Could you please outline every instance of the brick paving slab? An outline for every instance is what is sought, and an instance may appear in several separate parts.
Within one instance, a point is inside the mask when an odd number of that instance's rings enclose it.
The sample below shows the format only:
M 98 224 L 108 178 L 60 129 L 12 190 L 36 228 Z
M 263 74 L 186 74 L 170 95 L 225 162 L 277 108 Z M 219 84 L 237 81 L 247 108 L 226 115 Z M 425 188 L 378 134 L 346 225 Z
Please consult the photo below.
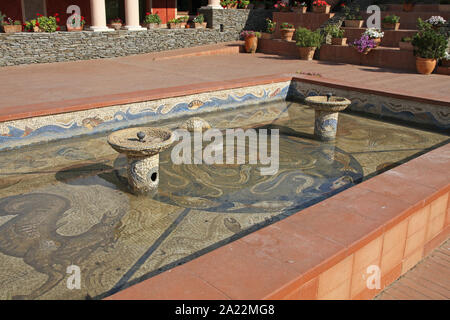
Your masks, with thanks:
M 416 266 L 381 292 L 375 299 L 380 300 L 445 300 L 450 299 L 450 239 L 447 240 L 426 257 Z
M 179 86 L 193 87 L 212 82 L 216 84 L 244 78 L 261 77 L 277 74 L 300 75 L 296 72 L 320 74 L 314 77 L 317 81 L 339 84 L 343 83 L 354 88 L 361 87 L 439 101 L 450 106 L 450 76 L 434 74 L 426 76 L 415 73 L 364 66 L 316 61 L 302 61 L 297 59 L 263 54 L 230 53 L 235 51 L 236 43 L 192 49 L 185 49 L 170 53 L 147 54 L 109 59 L 4 67 L 0 69 L 0 119 L 12 119 L 16 109 L 23 114 L 27 109 L 34 112 L 40 108 L 58 113 L 66 103 L 70 105 L 75 100 L 98 102 L 114 95 L 153 90 L 165 90 Z M 202 54 L 202 50 L 207 53 L 202 56 L 195 56 Z M 227 45 L 231 50 L 223 50 Z

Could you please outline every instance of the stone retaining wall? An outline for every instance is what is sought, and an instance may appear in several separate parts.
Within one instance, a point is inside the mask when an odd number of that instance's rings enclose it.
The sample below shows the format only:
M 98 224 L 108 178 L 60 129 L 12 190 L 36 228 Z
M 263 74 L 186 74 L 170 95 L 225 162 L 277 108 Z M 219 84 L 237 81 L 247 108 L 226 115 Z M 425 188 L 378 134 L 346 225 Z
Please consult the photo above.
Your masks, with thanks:
M 78 32 L 32 33 L 0 34 L 0 66 L 80 60 L 103 58 L 108 58 L 160 51 L 238 40 L 241 30 L 263 30 L 265 26 L 265 17 L 271 17 L 272 10 L 248 10 L 244 9 L 234 10 L 221 10 L 201 9 L 208 23 L 208 29 L 158 29 L 142 31 L 132 31 L 92 32 L 88 31 Z

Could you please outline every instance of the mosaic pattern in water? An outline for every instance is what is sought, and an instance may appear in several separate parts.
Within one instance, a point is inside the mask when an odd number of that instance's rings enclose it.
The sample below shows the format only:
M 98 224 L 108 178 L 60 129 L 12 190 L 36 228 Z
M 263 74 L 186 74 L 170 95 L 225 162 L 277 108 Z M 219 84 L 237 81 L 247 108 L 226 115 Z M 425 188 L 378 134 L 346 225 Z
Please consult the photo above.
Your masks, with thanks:
M 170 159 L 170 150 L 161 153 L 159 192 L 154 198 L 134 196 L 128 191 L 125 176 L 125 158 L 107 146 L 105 134 L 67 140 L 0 153 L 0 299 L 74 299 L 101 298 L 194 258 L 325 198 L 370 176 L 404 161 L 448 140 L 445 135 L 346 114 L 340 114 L 336 143 L 321 143 L 313 139 L 314 111 L 297 103 L 281 102 L 236 109 L 220 113 L 209 113 L 202 116 L 215 128 L 263 128 L 280 130 L 280 169 L 274 176 L 260 176 L 259 165 L 174 165 Z M 70 264 L 81 268 L 81 290 L 68 290 L 66 283 L 69 276 L 65 271 Z M 187 119 L 171 119 L 157 123 L 162 127 L 174 129 Z

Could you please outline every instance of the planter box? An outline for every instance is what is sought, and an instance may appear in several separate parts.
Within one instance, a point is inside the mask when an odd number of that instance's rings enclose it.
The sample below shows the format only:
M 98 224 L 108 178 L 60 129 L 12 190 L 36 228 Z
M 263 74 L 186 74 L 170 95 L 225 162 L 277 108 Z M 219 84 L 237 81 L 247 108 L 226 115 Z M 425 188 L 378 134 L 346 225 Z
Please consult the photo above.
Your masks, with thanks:
M 122 27 L 122 23 L 112 23 L 111 22 L 110 27 L 116 30 L 120 30 Z
M 207 27 L 207 23 L 205 22 L 203 23 L 193 23 L 194 27 L 194 28 L 199 29 L 205 29 Z
M 291 9 L 293 10 L 292 11 L 295 13 L 302 14 L 302 13 L 306 13 L 307 9 L 307 7 L 295 7 Z
M 167 24 L 169 29 L 181 29 L 181 23 L 169 23 Z
M 70 32 L 78 32 L 83 31 L 84 26 L 81 26 L 76 28 L 67 26 L 67 31 Z
M 159 28 L 159 24 L 157 23 L 149 23 L 144 26 L 148 29 L 157 29 Z
M 400 25 L 400 23 L 382 23 L 382 29 L 389 30 L 398 30 Z
M 22 32 L 22 25 L 4 25 L 3 28 L 4 32 L 7 33 L 13 33 Z
M 402 50 L 413 51 L 414 49 L 413 45 L 409 42 L 401 42 L 403 41 L 399 42 L 399 48 Z
M 361 28 L 364 22 L 364 20 L 345 20 L 345 27 L 356 28 Z
M 346 45 L 347 43 L 347 38 L 332 38 L 331 40 L 331 44 L 334 45 Z
M 313 6 L 312 8 L 314 13 L 323 13 L 328 14 L 330 12 L 331 6 L 327 5 L 329 6 Z

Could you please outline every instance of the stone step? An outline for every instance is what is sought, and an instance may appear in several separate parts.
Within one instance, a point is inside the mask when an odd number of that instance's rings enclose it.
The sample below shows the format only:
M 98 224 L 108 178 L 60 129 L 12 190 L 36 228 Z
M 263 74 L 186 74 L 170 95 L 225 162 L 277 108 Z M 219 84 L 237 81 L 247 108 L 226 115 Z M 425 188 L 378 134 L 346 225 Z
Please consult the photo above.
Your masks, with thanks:
M 381 42 L 381 46 L 390 47 L 398 47 L 400 40 L 404 37 L 410 37 L 414 36 L 417 32 L 417 30 L 405 30 L 401 29 L 399 30 L 381 30 L 384 32 L 384 36 Z M 348 43 L 352 42 L 356 39 L 360 38 L 361 34 L 367 29 L 364 28 L 352 28 L 344 27 L 345 33 L 346 38 Z
M 273 12 L 273 19 L 277 24 L 275 33 L 275 37 L 279 37 L 280 33 L 279 32 L 279 28 L 281 23 L 285 22 L 293 24 L 295 28 L 304 27 L 309 29 L 314 30 L 318 29 L 321 25 L 334 16 L 334 13 L 324 14 L 315 13 L 309 12 L 303 14 L 299 13 L 289 12 Z
M 409 70 L 413 71 L 416 70 L 415 63 L 415 58 L 412 51 L 400 50 L 399 48 L 379 47 L 373 49 L 366 55 L 360 53 L 354 48 L 350 46 L 323 45 L 320 50 L 320 60 L 359 65 L 364 65 L 378 67 Z
M 295 41 L 284 41 L 280 39 L 258 39 L 258 47 L 257 51 L 263 53 L 270 54 L 274 54 L 283 56 L 294 57 L 299 57 L 299 53 Z
M 432 16 L 442 16 L 445 20 L 450 21 L 450 12 L 438 12 L 434 11 L 430 12 L 414 12 L 392 11 L 382 11 L 381 14 L 381 20 L 388 15 L 394 14 L 400 17 L 400 29 L 417 29 L 417 19 L 420 18 L 424 21 Z M 369 16 L 367 13 L 362 14 L 365 22 Z
M 416 4 L 411 12 L 450 12 L 450 5 L 430 4 Z M 387 9 L 387 11 L 396 11 L 398 12 L 403 11 L 403 5 L 401 4 L 388 4 L 390 5 L 386 5 Z

